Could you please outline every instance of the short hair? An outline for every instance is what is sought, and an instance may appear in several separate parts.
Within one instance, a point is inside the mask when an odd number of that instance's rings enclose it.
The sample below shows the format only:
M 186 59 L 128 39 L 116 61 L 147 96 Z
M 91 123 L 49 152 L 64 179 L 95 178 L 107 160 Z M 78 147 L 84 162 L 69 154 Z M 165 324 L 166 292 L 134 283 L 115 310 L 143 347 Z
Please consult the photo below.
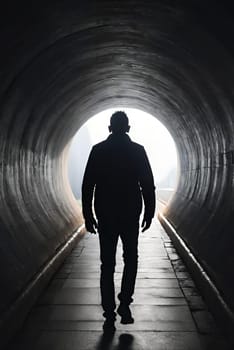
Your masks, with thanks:
M 117 112 L 113 113 L 110 119 L 110 125 L 113 132 L 122 132 L 124 133 L 128 131 L 129 129 L 129 120 L 125 112 L 121 111 L 115 111 Z

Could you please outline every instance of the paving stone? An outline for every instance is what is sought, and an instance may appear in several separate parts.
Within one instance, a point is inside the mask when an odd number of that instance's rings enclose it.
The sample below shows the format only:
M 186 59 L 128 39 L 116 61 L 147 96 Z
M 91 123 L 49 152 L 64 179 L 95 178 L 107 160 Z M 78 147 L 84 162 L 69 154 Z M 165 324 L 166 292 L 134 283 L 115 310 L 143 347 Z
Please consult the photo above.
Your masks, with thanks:
M 174 273 L 172 269 L 166 270 L 157 269 L 156 271 L 147 273 L 137 273 L 137 280 L 142 279 L 176 279 L 175 273 Z M 91 272 L 84 272 L 80 273 L 71 273 L 67 279 L 68 282 L 69 280 L 70 279 L 95 279 L 99 280 L 100 278 L 100 272 L 91 273 Z M 115 273 L 115 277 L 114 275 L 115 280 L 121 279 L 123 274 L 119 273 Z
M 69 277 L 70 273 L 59 272 L 57 273 L 56 273 L 54 277 L 58 279 L 65 279 Z
M 55 278 L 48 284 L 48 288 L 52 287 L 56 289 L 60 289 L 63 288 L 64 284 L 66 283 L 67 279 L 55 279 Z
M 103 311 L 100 305 L 100 293 L 99 284 L 100 276 L 99 245 L 98 236 L 86 234 L 84 238 L 65 261 L 33 309 L 20 333 L 7 350 L 74 350 L 200 350 L 210 350 L 216 349 L 229 350 L 223 337 L 218 334 L 212 318 L 209 313 L 182 261 L 177 254 L 172 243 L 156 219 L 146 234 L 140 234 L 139 245 L 139 266 L 132 310 L 136 322 L 131 325 L 121 325 L 119 316 L 116 323 L 117 331 L 113 338 L 108 341 L 102 337 Z M 115 276 L 116 294 L 120 287 L 123 267 L 121 242 L 119 242 L 116 259 L 117 263 Z
M 143 279 L 137 278 L 136 284 L 136 288 L 140 287 L 143 288 L 179 288 L 179 285 L 177 279 L 173 278 L 166 278 L 164 275 L 165 279 L 159 278 Z
M 195 285 L 191 278 L 187 278 L 189 279 L 180 279 L 180 284 L 182 288 L 187 287 L 195 288 Z
M 139 271 L 141 269 L 147 269 L 152 270 L 159 268 L 171 268 L 172 265 L 171 265 L 170 261 L 166 260 L 159 260 L 158 258 L 158 261 L 145 261 L 139 262 L 138 267 Z
M 159 259 L 160 260 L 168 260 L 168 256 L 164 255 L 166 256 L 154 256 L 154 257 L 142 255 L 143 256 L 139 256 L 138 259 L 139 263 L 142 262 L 153 262 L 157 263 Z
M 177 279 L 173 278 L 167 278 L 161 279 L 163 278 L 141 279 L 140 278 L 136 280 L 136 288 L 179 288 L 179 285 Z M 93 279 L 68 279 L 60 285 L 64 287 L 65 288 L 87 288 L 99 287 L 100 284 L 99 279 L 95 278 L 97 279 L 91 278 Z M 115 284 L 118 288 L 119 287 L 121 283 L 121 279 L 120 278 L 115 280 Z
M 217 328 L 213 318 L 211 314 L 207 311 L 195 311 L 192 313 L 196 323 L 196 325 L 200 333 L 208 334 L 217 332 Z
M 180 259 L 178 260 L 172 261 L 173 267 L 176 272 L 186 272 L 186 270 L 187 270 L 185 266 Z
M 172 267 L 171 262 L 165 259 L 157 259 L 157 261 L 140 261 L 138 265 L 138 270 L 143 270 L 147 269 L 152 270 L 163 268 L 167 268 L 171 269 Z M 77 264 L 74 264 L 71 269 L 70 268 L 68 272 L 73 271 L 74 273 L 74 269 L 77 272 L 99 270 L 100 268 L 100 263 L 90 261 L 89 265 L 86 261 L 86 263 L 81 262 Z M 118 271 L 122 270 L 123 266 L 123 263 L 118 263 L 116 266 L 115 270 Z
M 173 244 L 172 241 L 168 241 L 164 240 L 164 246 L 167 248 L 171 248 L 172 246 L 172 249 L 175 249 Z
M 66 273 L 64 274 L 66 274 L 71 272 L 72 270 L 72 268 L 62 267 L 60 270 L 60 274 Z
M 178 288 L 139 288 L 135 291 L 137 292 L 133 295 L 137 298 L 133 299 L 135 300 L 137 299 L 139 295 L 144 295 L 145 300 L 145 304 L 148 303 L 147 299 L 152 299 L 152 303 L 155 298 L 155 303 L 158 297 L 159 298 L 183 298 L 183 295 L 180 289 Z
M 172 254 L 176 253 L 176 250 L 172 244 L 171 242 L 169 246 L 168 247 L 165 243 L 166 250 L 168 254 Z
M 24 350 L 31 347 L 31 349 L 38 350 L 49 350 L 53 349 L 60 350 L 134 350 L 202 350 L 201 342 L 197 334 L 193 332 L 186 333 L 180 332 L 175 333 L 171 332 L 147 332 L 147 338 L 143 332 L 123 332 L 118 332 L 112 337 L 105 337 L 99 332 L 87 332 L 83 331 L 73 332 L 61 332 L 53 331 L 47 332 L 45 331 L 40 334 L 36 340 L 31 339 L 31 342 L 27 339 L 21 341 L 17 346 L 12 348 L 12 350 Z
M 132 308 L 133 314 L 137 322 L 132 325 L 126 325 L 126 328 L 141 330 L 170 331 L 195 331 L 195 326 L 189 310 L 187 306 L 172 306 L 138 305 L 134 305 Z M 100 323 L 103 321 L 101 307 L 94 305 L 78 305 L 80 306 L 72 305 L 60 306 L 43 306 L 35 308 L 34 312 L 30 315 L 30 322 L 34 322 L 38 328 L 45 327 L 49 324 L 55 321 L 68 321 L 73 322 L 78 321 L 82 324 L 90 323 L 94 326 L 94 322 L 100 321 Z
M 148 270 L 146 269 L 138 271 L 137 276 L 137 278 L 141 278 L 145 279 L 146 278 L 151 279 L 151 278 L 155 279 L 156 278 L 161 274 L 170 275 L 172 279 L 173 277 L 174 279 L 175 275 L 172 268 L 164 268 L 166 269 L 161 268 L 157 268 L 157 269 Z M 69 274 L 62 278 L 68 278 L 68 277 L 72 279 L 83 278 L 87 277 L 85 278 L 98 278 L 98 280 L 100 276 L 99 272 L 88 271 L 85 273 L 84 271 L 79 273 L 78 272 Z M 115 273 L 115 278 L 117 279 L 122 278 L 122 275 L 119 270 L 119 273 Z
M 202 297 L 195 295 L 189 295 L 191 296 L 187 296 L 186 299 L 188 303 L 191 310 L 193 311 L 202 310 L 206 310 L 206 304 L 205 304 L 203 299 L 202 298 Z
M 39 299 L 38 304 L 41 305 L 81 305 L 87 304 L 93 305 L 99 305 L 101 302 L 100 292 L 99 288 L 93 288 L 63 288 L 59 290 L 56 290 L 53 288 L 48 289 L 44 295 Z M 176 288 L 162 289 L 164 288 L 138 288 L 134 296 L 134 304 L 137 305 L 185 305 L 187 304 L 184 299 L 180 289 Z M 116 296 L 116 300 L 118 300 L 117 295 Z
M 182 289 L 184 294 L 185 294 L 186 297 L 193 295 L 195 296 L 199 296 L 199 292 L 197 288 L 195 287 L 183 287 Z
M 182 272 L 176 272 L 176 276 L 179 280 L 184 279 L 192 278 L 191 277 L 191 275 L 186 271 Z
M 168 254 L 171 261 L 178 261 L 180 259 L 177 253 L 170 253 Z
M 55 291 L 52 287 L 39 299 L 38 304 L 39 305 L 82 305 L 86 304 L 86 305 L 90 304 L 91 305 L 95 304 L 98 305 L 101 303 L 101 300 L 99 288 L 65 288 L 58 290 L 60 291 Z

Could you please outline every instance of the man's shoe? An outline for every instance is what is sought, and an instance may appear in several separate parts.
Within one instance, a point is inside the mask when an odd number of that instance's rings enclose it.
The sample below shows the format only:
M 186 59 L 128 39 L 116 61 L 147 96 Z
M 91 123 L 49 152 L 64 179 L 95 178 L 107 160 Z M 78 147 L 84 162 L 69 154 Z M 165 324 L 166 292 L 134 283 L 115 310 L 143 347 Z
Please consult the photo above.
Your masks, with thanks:
M 124 324 L 130 324 L 134 323 L 134 318 L 132 316 L 131 311 L 128 305 L 120 304 L 117 310 L 117 312 L 121 317 L 121 323 Z
M 115 320 L 111 319 L 106 319 L 103 325 L 103 330 L 106 335 L 106 333 L 111 334 L 113 334 L 115 331 L 116 330 L 115 325 Z

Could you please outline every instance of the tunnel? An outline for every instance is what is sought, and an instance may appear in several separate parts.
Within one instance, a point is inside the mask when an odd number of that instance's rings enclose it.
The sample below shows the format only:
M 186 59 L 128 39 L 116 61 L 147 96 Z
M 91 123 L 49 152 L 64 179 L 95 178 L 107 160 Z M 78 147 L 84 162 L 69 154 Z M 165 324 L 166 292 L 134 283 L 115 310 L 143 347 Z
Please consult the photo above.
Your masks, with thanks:
M 233 83 L 234 79 L 233 10 L 224 2 L 220 4 L 200 1 L 188 2 L 127 0 L 123 1 L 66 1 L 41 3 L 13 2 L 1 11 L 0 99 L 1 195 L 0 248 L 1 282 L 0 297 L 1 333 L 9 337 L 22 321 L 38 295 L 79 236 L 83 223 L 82 212 L 72 194 L 67 177 L 67 156 L 71 139 L 82 125 L 93 115 L 106 109 L 121 106 L 140 109 L 153 115 L 157 115 L 173 137 L 178 151 L 180 174 L 174 197 L 160 218 L 161 222 L 171 233 L 195 274 L 212 309 L 231 331 L 233 327 L 234 295 L 233 263 L 234 187 L 234 117 Z

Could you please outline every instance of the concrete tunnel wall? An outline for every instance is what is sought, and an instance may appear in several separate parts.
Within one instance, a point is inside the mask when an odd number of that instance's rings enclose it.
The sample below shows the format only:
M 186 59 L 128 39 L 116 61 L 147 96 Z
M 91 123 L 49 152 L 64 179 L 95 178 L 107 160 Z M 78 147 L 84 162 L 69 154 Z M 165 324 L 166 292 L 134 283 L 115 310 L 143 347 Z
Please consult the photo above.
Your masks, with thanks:
M 169 1 L 71 1 L 23 6 L 23 2 L 13 2 L 9 11 L 1 11 L 0 100 L 0 147 L 1 151 L 0 194 L 1 211 L 0 222 L 0 277 L 1 281 L 0 298 L 0 314 L 4 315 L 12 304 L 43 265 L 50 260 L 58 249 L 72 234 L 82 222 L 82 216 L 69 188 L 66 171 L 66 156 L 70 140 L 82 124 L 91 116 L 104 109 L 119 105 L 138 108 L 155 115 L 159 116 L 174 138 L 178 150 L 180 165 L 180 178 L 176 193 L 166 213 L 167 218 L 188 245 L 212 279 L 227 303 L 234 310 L 233 248 L 234 166 L 233 142 L 234 122 L 233 82 L 234 78 L 233 51 L 231 39 L 233 32 L 232 13 L 224 8 L 210 8 L 197 2 L 197 6 L 175 5 Z M 218 19 L 222 24 L 221 28 L 216 26 Z

